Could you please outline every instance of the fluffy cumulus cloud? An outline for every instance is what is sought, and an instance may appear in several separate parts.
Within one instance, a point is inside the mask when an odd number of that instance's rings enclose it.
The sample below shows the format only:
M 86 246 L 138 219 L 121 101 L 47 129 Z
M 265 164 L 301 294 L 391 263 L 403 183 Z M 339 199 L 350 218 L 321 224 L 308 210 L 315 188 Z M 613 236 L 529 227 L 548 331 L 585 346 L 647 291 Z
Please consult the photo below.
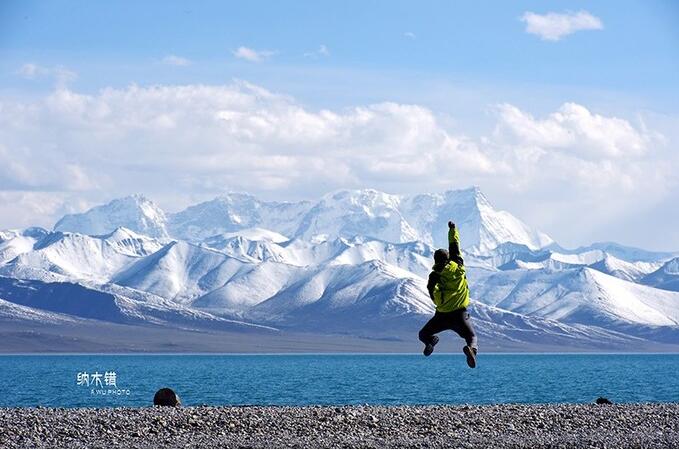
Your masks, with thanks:
M 105 89 L 92 96 L 61 87 L 40 100 L 28 102 L 5 101 L 1 103 L 0 116 L 3 140 L 0 150 L 0 189 L 21 190 L 104 192 L 115 195 L 129 189 L 152 192 L 171 189 L 215 192 L 231 189 L 241 189 L 261 193 L 286 191 L 292 195 L 314 192 L 321 194 L 330 189 L 368 185 L 374 180 L 393 180 L 393 185 L 428 182 L 447 184 L 453 176 L 468 179 L 493 173 L 498 169 L 472 140 L 452 134 L 442 127 L 434 113 L 425 107 L 387 102 L 339 110 L 310 110 L 291 98 L 244 82 L 226 86 L 204 86 L 198 85 L 141 87 L 135 85 L 122 89 Z
M 487 136 L 467 136 L 446 127 L 446 121 L 425 106 L 387 102 L 337 109 L 310 109 L 287 95 L 274 93 L 244 81 L 227 86 L 199 85 L 108 88 L 90 95 L 61 87 L 42 98 L 23 101 L 0 99 L 0 193 L 5 201 L 0 227 L 27 225 L 23 218 L 36 217 L 35 223 L 43 223 L 45 214 L 59 215 L 71 204 L 88 204 L 135 192 L 145 193 L 171 211 L 184 206 L 172 202 L 205 199 L 229 190 L 240 190 L 275 199 L 316 198 L 333 189 L 372 187 L 395 193 L 431 192 L 475 184 L 483 187 L 491 197 L 537 225 L 552 224 L 566 213 L 575 214 L 584 203 L 591 206 L 608 198 L 603 207 L 591 209 L 592 221 L 609 219 L 644 198 L 660 198 L 671 188 L 678 165 L 666 156 L 662 137 L 628 120 L 599 113 L 569 102 L 541 118 L 510 104 L 497 105 L 492 130 Z M 528 202 L 511 200 L 519 197 L 540 206 L 522 210 Z
M 536 117 L 512 105 L 504 104 L 496 106 L 497 124 L 491 138 L 486 141 L 487 145 L 495 148 L 496 160 L 502 160 L 510 170 L 503 183 L 524 201 L 515 203 L 518 212 L 532 222 L 554 230 L 562 228 L 563 236 L 574 241 L 580 236 L 599 236 L 592 239 L 612 239 L 604 232 L 614 223 L 633 219 L 640 214 L 645 214 L 657 204 L 666 200 L 678 186 L 674 174 L 679 167 L 679 157 L 662 134 L 647 129 L 643 122 L 636 124 L 624 119 L 595 113 L 582 105 L 567 102 L 553 112 L 541 117 Z M 569 222 L 572 229 L 564 230 Z
M 276 52 L 268 50 L 257 50 L 242 46 L 237 49 L 232 52 L 232 53 L 236 58 L 241 59 L 248 61 L 257 63 L 262 62 L 272 57 Z
M 542 39 L 549 41 L 557 41 L 566 36 L 581 30 L 599 30 L 603 29 L 603 25 L 602 20 L 586 11 L 558 13 L 551 12 L 542 15 L 531 12 L 526 12 L 521 16 L 520 20 L 526 24 L 525 32 L 537 35 Z
M 608 117 L 590 112 L 586 107 L 573 103 L 566 103 L 555 112 L 542 119 L 536 119 L 531 115 L 512 105 L 504 104 L 498 106 L 500 120 L 497 132 L 506 132 L 519 142 L 547 149 L 561 149 L 575 153 L 585 159 L 612 158 L 616 159 L 642 155 L 646 151 L 653 137 L 645 131 L 636 128 L 626 120 L 614 117 Z

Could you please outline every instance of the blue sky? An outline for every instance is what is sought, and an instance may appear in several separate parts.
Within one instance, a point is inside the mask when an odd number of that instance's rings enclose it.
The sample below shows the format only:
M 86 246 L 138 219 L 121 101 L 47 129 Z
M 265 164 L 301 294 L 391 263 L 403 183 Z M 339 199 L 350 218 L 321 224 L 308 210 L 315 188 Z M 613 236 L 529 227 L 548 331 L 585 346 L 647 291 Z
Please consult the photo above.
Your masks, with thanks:
M 5 1 L 0 4 L 0 102 L 6 114 L 27 118 L 0 126 L 0 195 L 5 201 L 0 228 L 50 223 L 61 214 L 132 192 L 144 192 L 169 210 L 231 190 L 246 190 L 267 198 L 317 197 L 332 189 L 372 187 L 398 193 L 433 191 L 479 184 L 493 202 L 572 247 L 594 240 L 614 240 L 650 248 L 679 249 L 678 215 L 672 208 L 679 200 L 679 191 L 671 173 L 676 168 L 679 121 L 679 3 L 670 1 L 528 2 L 351 2 Z M 240 152 L 262 158 L 242 164 L 236 173 L 209 170 L 211 161 L 223 161 Z M 145 110 L 155 126 L 133 127 L 124 119 Z M 403 175 L 409 157 L 420 161 L 424 154 L 437 168 L 423 166 Z M 566 218 L 586 212 L 590 220 L 576 231 Z M 240 127 L 217 127 L 211 120 L 216 116 Z M 366 168 L 372 161 L 381 161 L 383 169 Z M 641 236 L 629 226 L 654 231 Z M 442 160 L 456 167 L 441 171 Z M 165 178 L 181 179 L 168 188 Z M 30 118 L 45 126 L 30 128 Z M 113 137 L 105 124 L 117 127 Z
M 0 7 L 2 15 L 0 49 L 5 70 L 31 59 L 46 65 L 65 65 L 80 73 L 75 85 L 86 89 L 140 83 L 219 82 L 244 75 L 287 87 L 296 83 L 278 79 L 278 71 L 310 70 L 312 75 L 335 70 L 341 77 L 395 76 L 407 84 L 414 78 L 446 80 L 451 83 L 498 84 L 532 84 L 621 91 L 644 96 L 662 107 L 676 103 L 679 68 L 679 5 L 672 1 L 560 2 L 315 2 L 311 1 L 279 2 L 261 1 L 239 2 L 205 1 L 198 3 L 172 1 L 116 2 L 92 1 L 4 1 Z M 526 11 L 581 11 L 605 18 L 605 31 L 575 33 L 557 43 L 543 41 L 523 31 L 525 25 L 518 18 Z M 242 46 L 276 52 L 267 69 L 251 67 L 232 57 L 231 51 Z M 195 63 L 190 70 L 172 70 L 154 63 L 168 54 L 181 55 Z M 308 57 L 321 45 L 328 47 L 331 58 Z M 24 87 L 4 72 L 3 85 Z M 307 101 L 325 104 L 326 99 L 315 96 Z

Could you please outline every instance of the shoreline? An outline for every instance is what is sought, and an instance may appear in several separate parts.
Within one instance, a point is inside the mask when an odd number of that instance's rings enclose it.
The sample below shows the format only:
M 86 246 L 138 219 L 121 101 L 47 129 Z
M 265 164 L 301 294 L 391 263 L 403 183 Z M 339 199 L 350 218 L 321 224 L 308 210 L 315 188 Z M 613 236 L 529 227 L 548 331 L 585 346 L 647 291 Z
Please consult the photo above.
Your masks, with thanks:
M 0 351 L 0 357 L 5 356 L 137 356 L 299 356 L 359 356 L 363 355 L 370 356 L 377 356 L 381 355 L 390 356 L 422 356 L 421 350 L 418 351 L 302 351 L 272 352 L 268 351 L 256 352 L 200 351 L 193 352 L 189 351 L 176 352 L 172 351 L 163 352 L 159 351 L 103 352 L 90 351 L 76 352 L 59 351 L 51 352 L 30 352 L 20 351 L 14 352 Z M 613 355 L 679 355 L 679 349 L 663 351 L 639 351 L 607 350 L 595 351 L 591 350 L 535 351 L 531 350 L 523 351 L 512 350 L 504 351 L 495 350 L 485 352 L 481 355 L 501 355 L 505 356 L 518 355 L 522 356 L 559 355 L 594 355 L 598 356 Z M 448 351 L 439 351 L 436 355 L 459 356 L 462 352 Z
M 409 406 L 214 406 L 117 408 L 0 408 L 0 447 L 4 448 L 149 447 L 254 448 L 351 448 L 355 447 L 380 448 L 541 448 L 570 447 L 679 448 L 679 403 L 627 403 L 611 405 L 581 404 L 525 404 Z

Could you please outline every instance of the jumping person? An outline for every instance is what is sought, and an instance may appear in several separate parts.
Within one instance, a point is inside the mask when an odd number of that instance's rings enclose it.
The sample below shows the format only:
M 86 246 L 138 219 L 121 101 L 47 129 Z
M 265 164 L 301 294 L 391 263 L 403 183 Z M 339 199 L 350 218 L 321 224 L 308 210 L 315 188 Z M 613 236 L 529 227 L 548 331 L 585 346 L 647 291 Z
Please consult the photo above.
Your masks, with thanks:
M 469 292 L 464 264 L 460 251 L 459 238 L 459 233 L 454 223 L 450 220 L 448 234 L 449 250 L 439 249 L 435 251 L 433 269 L 429 276 L 427 287 L 430 296 L 437 308 L 434 317 L 429 320 L 419 332 L 419 338 L 425 345 L 423 353 L 426 357 L 432 354 L 435 345 L 439 342 L 439 337 L 435 335 L 450 328 L 467 341 L 463 350 L 470 368 L 476 367 L 477 341 L 467 309 L 469 302 Z

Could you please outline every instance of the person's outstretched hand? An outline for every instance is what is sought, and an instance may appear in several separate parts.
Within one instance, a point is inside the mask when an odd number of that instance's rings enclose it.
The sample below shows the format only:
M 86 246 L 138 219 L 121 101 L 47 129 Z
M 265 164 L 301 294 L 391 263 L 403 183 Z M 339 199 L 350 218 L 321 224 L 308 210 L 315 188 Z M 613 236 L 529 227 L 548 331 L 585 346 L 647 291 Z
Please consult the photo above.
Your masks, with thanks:
M 455 224 L 453 221 L 449 221 L 448 224 L 448 225 L 450 229 L 454 229 L 456 225 Z

